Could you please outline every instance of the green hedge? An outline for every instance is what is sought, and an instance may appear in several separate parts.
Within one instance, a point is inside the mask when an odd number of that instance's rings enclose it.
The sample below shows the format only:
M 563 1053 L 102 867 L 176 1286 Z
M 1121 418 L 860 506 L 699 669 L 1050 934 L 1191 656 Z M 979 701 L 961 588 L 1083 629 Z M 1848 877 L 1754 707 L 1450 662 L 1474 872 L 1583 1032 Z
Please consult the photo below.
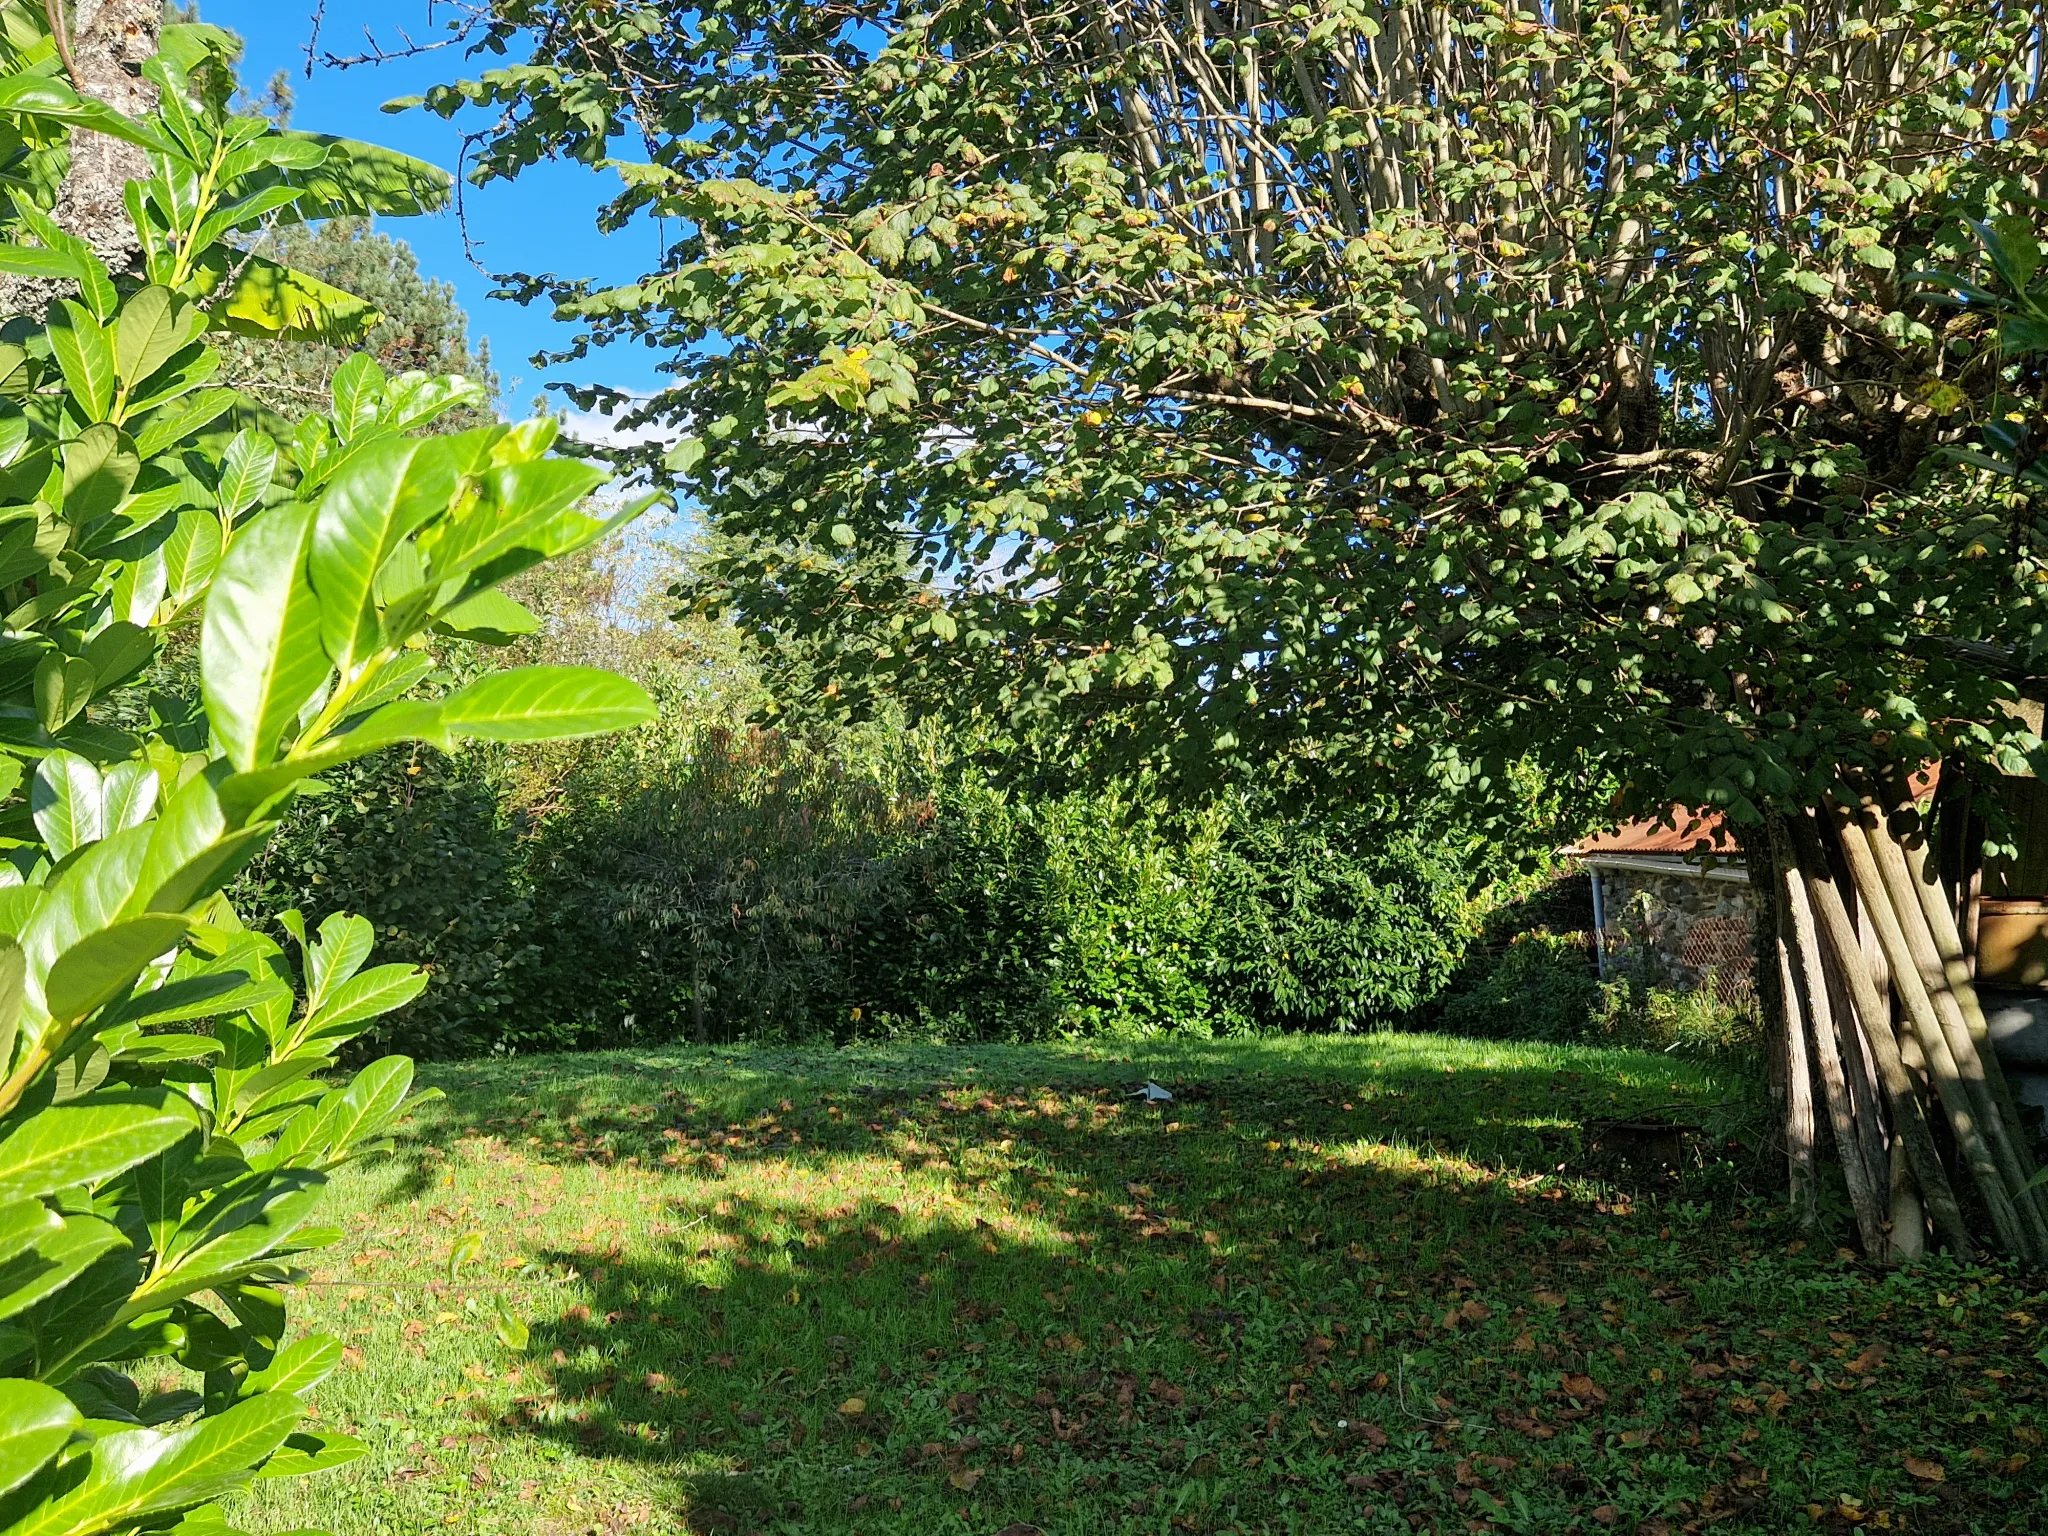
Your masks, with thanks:
M 394 754 L 351 767 L 322 799 L 302 806 L 246 880 L 265 905 L 363 912 L 377 924 L 381 948 L 432 973 L 429 992 L 388 1026 L 379 1045 L 438 1057 L 671 1039 L 940 1037 L 1026 1039 L 1117 1030 L 1357 1030 L 1398 1024 L 1445 990 L 1478 926 L 1474 892 L 1507 871 L 1474 843 L 1418 830 L 1411 815 L 1292 816 L 1247 800 L 1181 818 L 1113 795 L 1012 793 L 905 733 L 869 735 L 820 750 L 742 726 L 694 723 L 674 698 L 673 718 L 645 733 L 544 758 L 492 749 Z

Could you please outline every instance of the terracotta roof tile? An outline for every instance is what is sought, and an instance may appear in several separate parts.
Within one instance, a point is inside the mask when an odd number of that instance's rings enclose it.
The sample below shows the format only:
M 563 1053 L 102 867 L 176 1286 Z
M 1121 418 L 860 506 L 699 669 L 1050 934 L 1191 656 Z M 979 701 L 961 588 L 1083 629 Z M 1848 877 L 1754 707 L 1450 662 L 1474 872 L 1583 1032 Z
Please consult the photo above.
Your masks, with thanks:
M 1582 856 L 1608 854 L 1692 854 L 1704 843 L 1716 853 L 1729 854 L 1740 852 L 1720 813 L 1700 812 L 1683 807 L 1673 807 L 1670 816 L 1675 826 L 1660 820 L 1640 819 L 1582 839 L 1563 852 Z

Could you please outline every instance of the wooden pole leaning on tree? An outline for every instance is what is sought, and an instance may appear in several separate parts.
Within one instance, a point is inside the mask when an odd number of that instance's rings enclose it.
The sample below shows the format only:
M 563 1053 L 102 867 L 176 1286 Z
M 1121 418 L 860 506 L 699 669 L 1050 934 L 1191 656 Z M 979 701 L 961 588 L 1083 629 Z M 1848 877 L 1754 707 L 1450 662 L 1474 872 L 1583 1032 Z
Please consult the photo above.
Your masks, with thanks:
M 1839 805 L 1830 805 L 1828 812 L 1862 907 L 1869 913 L 1892 976 L 1893 988 L 1924 1054 L 1927 1067 L 1959 1152 L 1990 1215 L 2000 1245 L 2011 1254 L 2027 1260 L 2048 1257 L 2048 1233 L 2037 1238 L 2031 1198 L 2025 1215 L 2014 1197 L 2021 1184 L 2005 1138 L 1990 1123 L 1991 1103 L 1975 1048 L 1968 1050 L 1968 1064 L 1960 1063 L 1925 986 L 1882 875 L 1871 842 L 1859 818 Z M 1920 915 L 1916 897 L 1913 912 Z
M 1841 1034 L 1856 1027 L 1853 1019 L 1837 1020 L 1830 998 L 1824 959 L 1807 890 L 1782 819 L 1772 815 L 1767 830 L 1776 877 L 1773 888 L 1777 906 L 1781 984 L 1786 993 L 1785 1020 L 1788 1036 L 1799 1031 L 1802 1015 L 1811 1028 L 1812 1056 L 1818 1066 L 1838 1157 L 1866 1253 L 1877 1259 L 1888 1256 L 1889 1172 L 1877 1125 L 1858 1121 L 1845 1068 Z M 1795 1166 L 1792 1204 L 1808 1226 L 1817 1214 L 1816 1189 L 1808 1188 L 1803 1211 Z M 1816 1176 L 1811 1163 L 1812 1114 L 1809 1091 L 1806 1123 L 1809 1182 Z M 1804 1068 L 1803 1052 L 1787 1052 L 1796 1072 Z M 1788 1146 L 1794 1140 L 1788 1124 Z
M 1893 1135 L 1938 1234 L 1962 1259 L 1975 1256 L 1977 1249 L 1937 1150 L 1924 1103 L 1891 1025 L 1890 1008 L 1863 961 L 1861 945 L 1813 825 L 1803 817 L 1792 824 L 1795 855 L 1834 968 L 1846 987 L 1889 1105 Z M 1909 1247 L 1895 1236 L 1895 1248 Z M 1902 1203 L 1894 1199 L 1895 1214 Z
M 1996 1105 L 2014 1129 L 2025 1125 L 1991 1043 L 1987 1019 L 1976 990 L 1961 932 L 1924 840 L 1902 846 L 1901 850 L 1940 960 L 1947 990 L 1958 1006 L 1969 1035 L 1980 1054 Z M 2030 1148 L 2022 1129 L 2017 1147 L 2023 1171 L 2031 1178 L 2035 1170 Z
M 1924 885 L 1915 878 L 1904 849 L 1875 808 L 1866 804 L 1861 821 L 1917 969 L 1951 1050 L 1985 1118 L 1988 1139 L 2006 1177 L 2016 1209 L 2033 1234 L 2038 1258 L 2048 1263 L 2048 1211 L 2031 1185 L 2033 1166 L 2026 1135 L 1989 1045 L 1988 1029 L 1973 1031 L 1950 979 L 1928 916 Z M 1971 987 L 1970 1000 L 1982 1024 L 1982 1013 Z

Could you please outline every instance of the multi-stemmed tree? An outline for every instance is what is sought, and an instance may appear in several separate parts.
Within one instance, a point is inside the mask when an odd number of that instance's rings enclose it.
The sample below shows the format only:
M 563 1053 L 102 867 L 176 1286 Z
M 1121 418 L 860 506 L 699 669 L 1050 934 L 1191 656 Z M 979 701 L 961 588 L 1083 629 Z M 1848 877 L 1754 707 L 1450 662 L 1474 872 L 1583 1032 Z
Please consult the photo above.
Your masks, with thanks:
M 2043 24 L 2031 9 L 1944 0 L 1852 0 L 1815 6 L 1314 0 L 730 0 L 604 8 L 521 0 L 458 21 L 483 48 L 519 61 L 428 93 L 431 111 L 477 110 L 476 175 L 512 176 L 547 155 L 600 161 L 637 144 L 608 223 L 657 214 L 678 233 L 658 268 L 623 288 L 531 278 L 527 289 L 589 323 L 583 345 L 650 344 L 670 353 L 673 386 L 621 410 L 685 435 L 661 460 L 721 536 L 700 599 L 732 607 L 837 710 L 889 695 L 926 710 L 995 721 L 1075 759 L 1152 766 L 1191 781 L 1262 775 L 1281 756 L 1313 787 L 1448 780 L 1476 797 L 1499 795 L 1519 763 L 1566 782 L 1612 773 L 1633 810 L 1681 803 L 1727 811 L 1762 869 L 1783 868 L 1795 1188 L 1810 1187 L 1811 1137 L 1798 1106 L 1810 1039 L 1869 1244 L 1914 1246 L 1913 1183 L 1959 1247 L 1982 1218 L 2012 1251 L 2048 1258 L 2048 1224 L 1935 889 L 1883 878 L 1916 851 L 1873 826 L 1848 825 L 1860 906 L 1885 934 L 1907 1027 L 1898 1032 L 1855 947 L 1819 841 L 1838 813 L 1900 810 L 1904 773 L 1939 758 L 1982 778 L 2032 762 L 2041 744 L 2009 706 L 2036 668 L 2047 567 L 2032 489 L 1956 453 L 1997 428 L 2026 448 L 2043 426 L 2038 371 L 2002 347 L 1997 321 L 1921 270 L 1975 271 L 1974 220 L 1999 228 L 2024 269 L 2048 132 L 2037 98 Z M 1926 1121 L 1943 1115 L 1983 1215 L 1961 1211 Z M 1855 971 L 1854 1018 L 1830 1013 L 1823 969 Z

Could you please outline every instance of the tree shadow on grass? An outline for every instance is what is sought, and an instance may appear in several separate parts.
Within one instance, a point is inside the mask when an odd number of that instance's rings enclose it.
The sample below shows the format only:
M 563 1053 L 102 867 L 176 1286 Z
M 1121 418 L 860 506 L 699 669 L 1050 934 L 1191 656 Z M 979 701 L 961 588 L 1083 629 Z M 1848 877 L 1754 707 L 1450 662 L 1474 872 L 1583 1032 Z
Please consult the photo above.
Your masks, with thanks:
M 1652 1105 L 1659 1085 L 1495 1063 L 1470 1075 L 1411 1064 L 1376 1075 L 1185 1079 L 1170 1107 L 1137 1106 L 1099 1083 L 848 1082 L 828 1058 L 815 1069 L 714 1076 L 586 1068 L 528 1081 L 480 1074 L 412 1147 L 418 1175 L 437 1142 L 537 1160 L 684 1171 L 632 1244 L 570 1246 L 536 1233 L 533 1256 L 574 1269 L 581 1299 L 534 1325 L 530 1350 L 540 1378 L 500 1410 L 500 1432 L 536 1436 L 583 1456 L 633 1460 L 664 1476 L 695 1529 L 765 1531 L 1200 1531 L 1459 1530 L 1499 1515 L 1529 1529 L 1782 1530 L 1806 1522 L 1813 1488 L 1852 1493 L 1865 1513 L 1926 1494 L 1898 1469 L 1909 1439 L 1925 1455 L 1927 1412 L 1968 1437 L 1957 1386 L 1909 1340 L 1921 1317 L 1911 1296 L 1887 1295 L 1879 1342 L 1914 1361 L 1876 1402 L 1803 1388 L 1844 1314 L 1874 1312 L 1878 1277 L 1812 1255 L 1785 1258 L 1786 1234 L 1709 1202 L 1630 1199 L 1599 1183 L 1556 1178 L 1548 1132 Z M 1944 1529 L 1966 1530 L 1989 1491 L 1939 1484 Z
M 1060 1155 L 1096 1156 L 1105 1133 L 1148 1121 L 1223 1134 L 1245 1144 L 1320 1145 L 1368 1139 L 1526 1176 L 1564 1174 L 1667 1187 L 1686 1179 L 1690 1193 L 1720 1195 L 1747 1187 L 1757 1153 L 1756 1103 L 1746 1084 L 1714 1084 L 1642 1054 L 1432 1041 L 1454 1065 L 1412 1045 L 1420 1036 L 1384 1036 L 1344 1069 L 1246 1072 L 1241 1042 L 1210 1052 L 1182 1047 L 1159 1076 L 1175 1100 L 1159 1107 L 1133 1102 L 1115 1063 L 1075 1063 L 998 1053 L 994 1071 L 964 1062 L 877 1073 L 876 1061 L 821 1051 L 762 1053 L 746 1071 L 721 1071 L 718 1057 L 693 1052 L 712 1070 L 692 1073 L 692 1060 L 616 1053 L 537 1064 L 478 1064 L 434 1069 L 455 1097 L 436 1114 L 432 1132 L 407 1146 L 413 1162 L 391 1199 L 412 1198 L 432 1181 L 431 1157 L 419 1152 L 464 1136 L 495 1136 L 543 1161 L 715 1169 L 737 1159 L 858 1151 L 923 1115 L 940 1116 L 942 1143 L 995 1135 L 1022 1122 Z M 1669 1122 L 1679 1129 L 1669 1157 L 1637 1158 L 1601 1131 L 1617 1122 Z M 1048 1092 L 1062 1103 L 1056 1116 L 1041 1112 Z M 945 1155 L 945 1144 L 911 1157 Z

